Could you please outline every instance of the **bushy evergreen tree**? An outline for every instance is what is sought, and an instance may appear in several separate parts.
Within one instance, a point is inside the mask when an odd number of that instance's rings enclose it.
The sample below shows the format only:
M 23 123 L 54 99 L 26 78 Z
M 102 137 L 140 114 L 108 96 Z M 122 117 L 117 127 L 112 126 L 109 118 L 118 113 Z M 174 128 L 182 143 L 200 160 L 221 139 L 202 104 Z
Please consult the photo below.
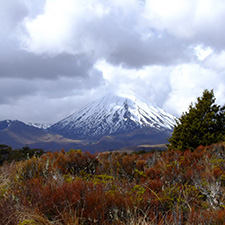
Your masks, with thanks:
M 0 166 L 5 162 L 19 161 L 24 160 L 28 158 L 30 158 L 34 156 L 39 157 L 43 154 L 45 153 L 45 151 L 41 149 L 37 148 L 32 149 L 27 146 L 26 146 L 21 149 L 13 149 L 9 146 L 4 144 L 0 144 Z
M 176 122 L 173 133 L 170 139 L 168 140 L 170 143 L 168 146 L 169 149 L 175 149 L 184 150 L 188 149 L 192 150 L 196 149 L 199 145 L 208 145 L 219 142 L 224 140 L 225 130 L 225 106 L 221 107 L 220 105 L 215 104 L 215 99 L 213 91 L 205 90 L 202 97 L 197 98 L 197 103 L 194 104 L 196 105 L 190 104 L 188 112 L 183 113 L 181 117 Z

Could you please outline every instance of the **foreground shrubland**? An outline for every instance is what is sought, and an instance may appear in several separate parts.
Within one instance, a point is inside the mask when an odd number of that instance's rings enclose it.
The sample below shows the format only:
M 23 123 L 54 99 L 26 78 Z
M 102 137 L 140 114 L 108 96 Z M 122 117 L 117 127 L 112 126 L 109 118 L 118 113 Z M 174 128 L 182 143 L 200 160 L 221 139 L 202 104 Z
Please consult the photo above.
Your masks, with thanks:
M 67 153 L 63 151 L 52 153 L 46 153 L 40 156 L 17 162 L 5 163 L 0 167 L 0 225 L 53 224 L 61 225 L 66 224 L 174 224 L 224 224 L 225 218 L 225 144 L 222 143 L 206 147 L 200 146 L 196 151 L 177 151 L 155 152 L 139 154 L 135 153 L 130 154 L 124 153 L 101 153 L 93 155 L 89 153 L 73 150 Z

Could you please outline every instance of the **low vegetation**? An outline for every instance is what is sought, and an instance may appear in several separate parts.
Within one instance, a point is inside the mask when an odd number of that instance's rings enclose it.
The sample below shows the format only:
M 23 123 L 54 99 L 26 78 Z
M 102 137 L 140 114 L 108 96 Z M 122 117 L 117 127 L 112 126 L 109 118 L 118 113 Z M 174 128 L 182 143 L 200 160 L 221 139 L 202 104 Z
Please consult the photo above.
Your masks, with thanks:
M 205 147 L 201 146 L 194 151 L 177 151 L 130 153 L 106 153 L 92 154 L 78 150 L 45 153 L 40 156 L 35 155 L 20 161 L 6 162 L 0 167 L 0 224 L 4 225 L 51 224 L 63 225 L 78 224 L 187 224 L 223 224 L 225 220 L 225 144 L 221 143 Z
M 22 148 L 23 149 L 13 149 L 9 146 L 4 144 L 0 144 L 0 165 L 2 165 L 4 161 L 5 162 L 20 161 L 25 159 L 30 158 L 33 156 L 41 156 L 41 155 L 46 152 L 44 150 L 35 148 L 36 149 L 32 149 L 27 146 Z

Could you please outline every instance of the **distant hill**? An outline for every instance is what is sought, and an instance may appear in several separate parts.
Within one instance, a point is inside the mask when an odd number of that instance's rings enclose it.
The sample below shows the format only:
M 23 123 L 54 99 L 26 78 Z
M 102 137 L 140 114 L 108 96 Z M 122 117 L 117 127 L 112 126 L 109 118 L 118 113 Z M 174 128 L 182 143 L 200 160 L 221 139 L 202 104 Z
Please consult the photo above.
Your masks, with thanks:
M 20 148 L 27 145 L 27 146 L 34 147 L 42 148 L 45 150 L 59 150 L 65 146 L 66 147 L 71 147 L 78 144 L 80 142 L 79 141 L 67 139 L 59 135 L 53 135 L 42 129 L 29 125 L 17 120 L 3 120 L 5 121 L 0 121 L 0 143 L 8 145 L 14 148 Z

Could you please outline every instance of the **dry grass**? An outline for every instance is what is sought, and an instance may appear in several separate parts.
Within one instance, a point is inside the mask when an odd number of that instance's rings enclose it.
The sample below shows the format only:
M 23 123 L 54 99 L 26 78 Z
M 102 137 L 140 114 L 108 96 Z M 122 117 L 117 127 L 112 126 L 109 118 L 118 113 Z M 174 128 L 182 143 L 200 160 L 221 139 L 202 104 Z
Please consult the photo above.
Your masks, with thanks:
M 8 225 L 15 224 L 15 221 L 17 221 L 17 224 L 20 225 L 53 225 L 53 223 L 52 223 L 47 219 L 46 218 L 39 215 L 26 212 L 15 212 L 8 218 L 7 219 L 5 225 Z

